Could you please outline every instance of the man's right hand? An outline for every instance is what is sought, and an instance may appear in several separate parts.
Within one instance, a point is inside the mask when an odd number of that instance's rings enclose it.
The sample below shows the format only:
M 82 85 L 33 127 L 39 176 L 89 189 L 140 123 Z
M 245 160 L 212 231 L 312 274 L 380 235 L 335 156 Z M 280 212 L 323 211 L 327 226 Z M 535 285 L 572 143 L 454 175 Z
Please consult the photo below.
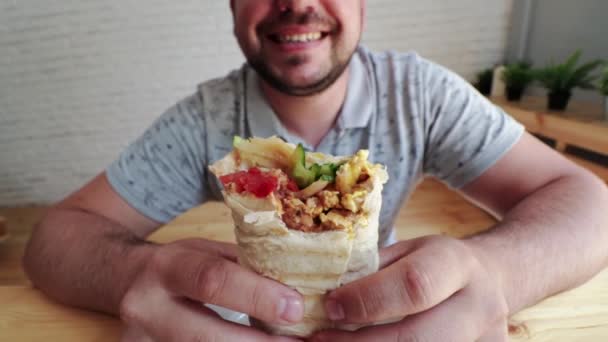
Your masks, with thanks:
M 225 321 L 213 311 L 203 306 L 203 304 L 213 304 L 247 314 L 263 321 L 278 324 L 292 324 L 302 320 L 303 304 L 301 294 L 279 283 L 256 274 L 236 264 L 236 245 L 196 239 L 159 246 L 124 296 L 121 305 L 121 317 L 127 326 L 122 342 L 175 341 L 295 341 L 294 339 L 270 336 L 252 328 Z

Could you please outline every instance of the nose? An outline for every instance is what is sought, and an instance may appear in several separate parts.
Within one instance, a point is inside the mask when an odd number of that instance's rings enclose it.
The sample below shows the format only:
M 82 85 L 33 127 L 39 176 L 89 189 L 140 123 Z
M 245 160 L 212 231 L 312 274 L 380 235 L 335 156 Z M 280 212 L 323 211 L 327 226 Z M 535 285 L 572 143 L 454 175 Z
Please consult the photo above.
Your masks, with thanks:
M 278 8 L 281 13 L 290 12 L 300 13 L 309 12 L 315 12 L 315 1 L 309 0 L 276 0 L 276 4 Z

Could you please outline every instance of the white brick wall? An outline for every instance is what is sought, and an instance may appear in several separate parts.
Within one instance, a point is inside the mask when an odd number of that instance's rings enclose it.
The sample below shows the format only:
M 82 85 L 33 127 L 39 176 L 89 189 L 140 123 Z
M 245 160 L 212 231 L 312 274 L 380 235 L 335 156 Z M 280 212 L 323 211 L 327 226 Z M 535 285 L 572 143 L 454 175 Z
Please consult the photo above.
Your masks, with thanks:
M 222 75 L 241 64 L 243 60 L 231 33 L 231 20 L 227 0 L 18 0 L 0 0 L 0 206 L 56 201 L 81 185 L 101 170 L 160 113 L 178 99 L 192 92 L 196 84 L 208 78 Z M 505 50 L 512 0 L 438 0 L 426 1 L 404 0 L 369 0 L 368 5 L 368 28 L 364 40 L 371 48 L 404 51 L 414 49 L 470 78 L 477 69 L 491 65 L 501 59 Z

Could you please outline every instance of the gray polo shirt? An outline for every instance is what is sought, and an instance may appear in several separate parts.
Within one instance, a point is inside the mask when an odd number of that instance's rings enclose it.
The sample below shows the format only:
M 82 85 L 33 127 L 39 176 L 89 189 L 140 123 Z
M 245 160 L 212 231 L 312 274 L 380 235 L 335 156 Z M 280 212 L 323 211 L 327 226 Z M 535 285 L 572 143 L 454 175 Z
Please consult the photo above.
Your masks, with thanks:
M 455 188 L 460 188 L 475 179 L 502 157 L 521 137 L 524 128 L 482 96 L 463 79 L 450 71 L 413 53 L 373 52 L 359 46 L 350 64 L 350 76 L 346 99 L 335 124 L 317 148 L 310 146 L 283 126 L 265 100 L 260 88 L 257 74 L 246 65 L 222 78 L 211 80 L 200 85 L 196 93 L 184 99 L 166 111 L 144 134 L 131 144 L 106 171 L 110 184 L 132 207 L 151 219 L 165 223 L 187 210 L 208 200 L 221 200 L 220 184 L 206 167 L 231 151 L 233 136 L 257 137 L 279 136 L 292 143 L 303 143 L 306 148 L 335 155 L 350 155 L 361 149 L 369 149 L 371 161 L 386 165 L 390 178 L 383 191 L 383 204 L 380 219 L 380 246 L 393 241 L 393 224 L 399 209 L 423 176 L 432 176 Z

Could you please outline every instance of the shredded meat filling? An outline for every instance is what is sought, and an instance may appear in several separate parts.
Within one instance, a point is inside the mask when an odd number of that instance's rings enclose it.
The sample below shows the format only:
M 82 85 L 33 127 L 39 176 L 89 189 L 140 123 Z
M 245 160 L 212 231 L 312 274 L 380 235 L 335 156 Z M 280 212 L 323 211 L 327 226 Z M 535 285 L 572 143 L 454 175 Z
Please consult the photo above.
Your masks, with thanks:
M 354 222 L 358 220 L 364 203 L 366 193 L 365 189 L 357 187 L 355 192 L 351 194 L 342 194 L 331 185 L 326 189 L 304 200 L 299 199 L 294 196 L 294 192 L 286 190 L 283 185 L 288 183 L 289 180 L 285 174 L 281 172 L 278 176 L 280 185 L 277 194 L 280 201 L 280 206 L 279 211 L 285 224 L 291 229 L 307 232 L 320 232 L 332 230 L 352 230 Z M 365 181 L 370 177 L 365 177 Z

